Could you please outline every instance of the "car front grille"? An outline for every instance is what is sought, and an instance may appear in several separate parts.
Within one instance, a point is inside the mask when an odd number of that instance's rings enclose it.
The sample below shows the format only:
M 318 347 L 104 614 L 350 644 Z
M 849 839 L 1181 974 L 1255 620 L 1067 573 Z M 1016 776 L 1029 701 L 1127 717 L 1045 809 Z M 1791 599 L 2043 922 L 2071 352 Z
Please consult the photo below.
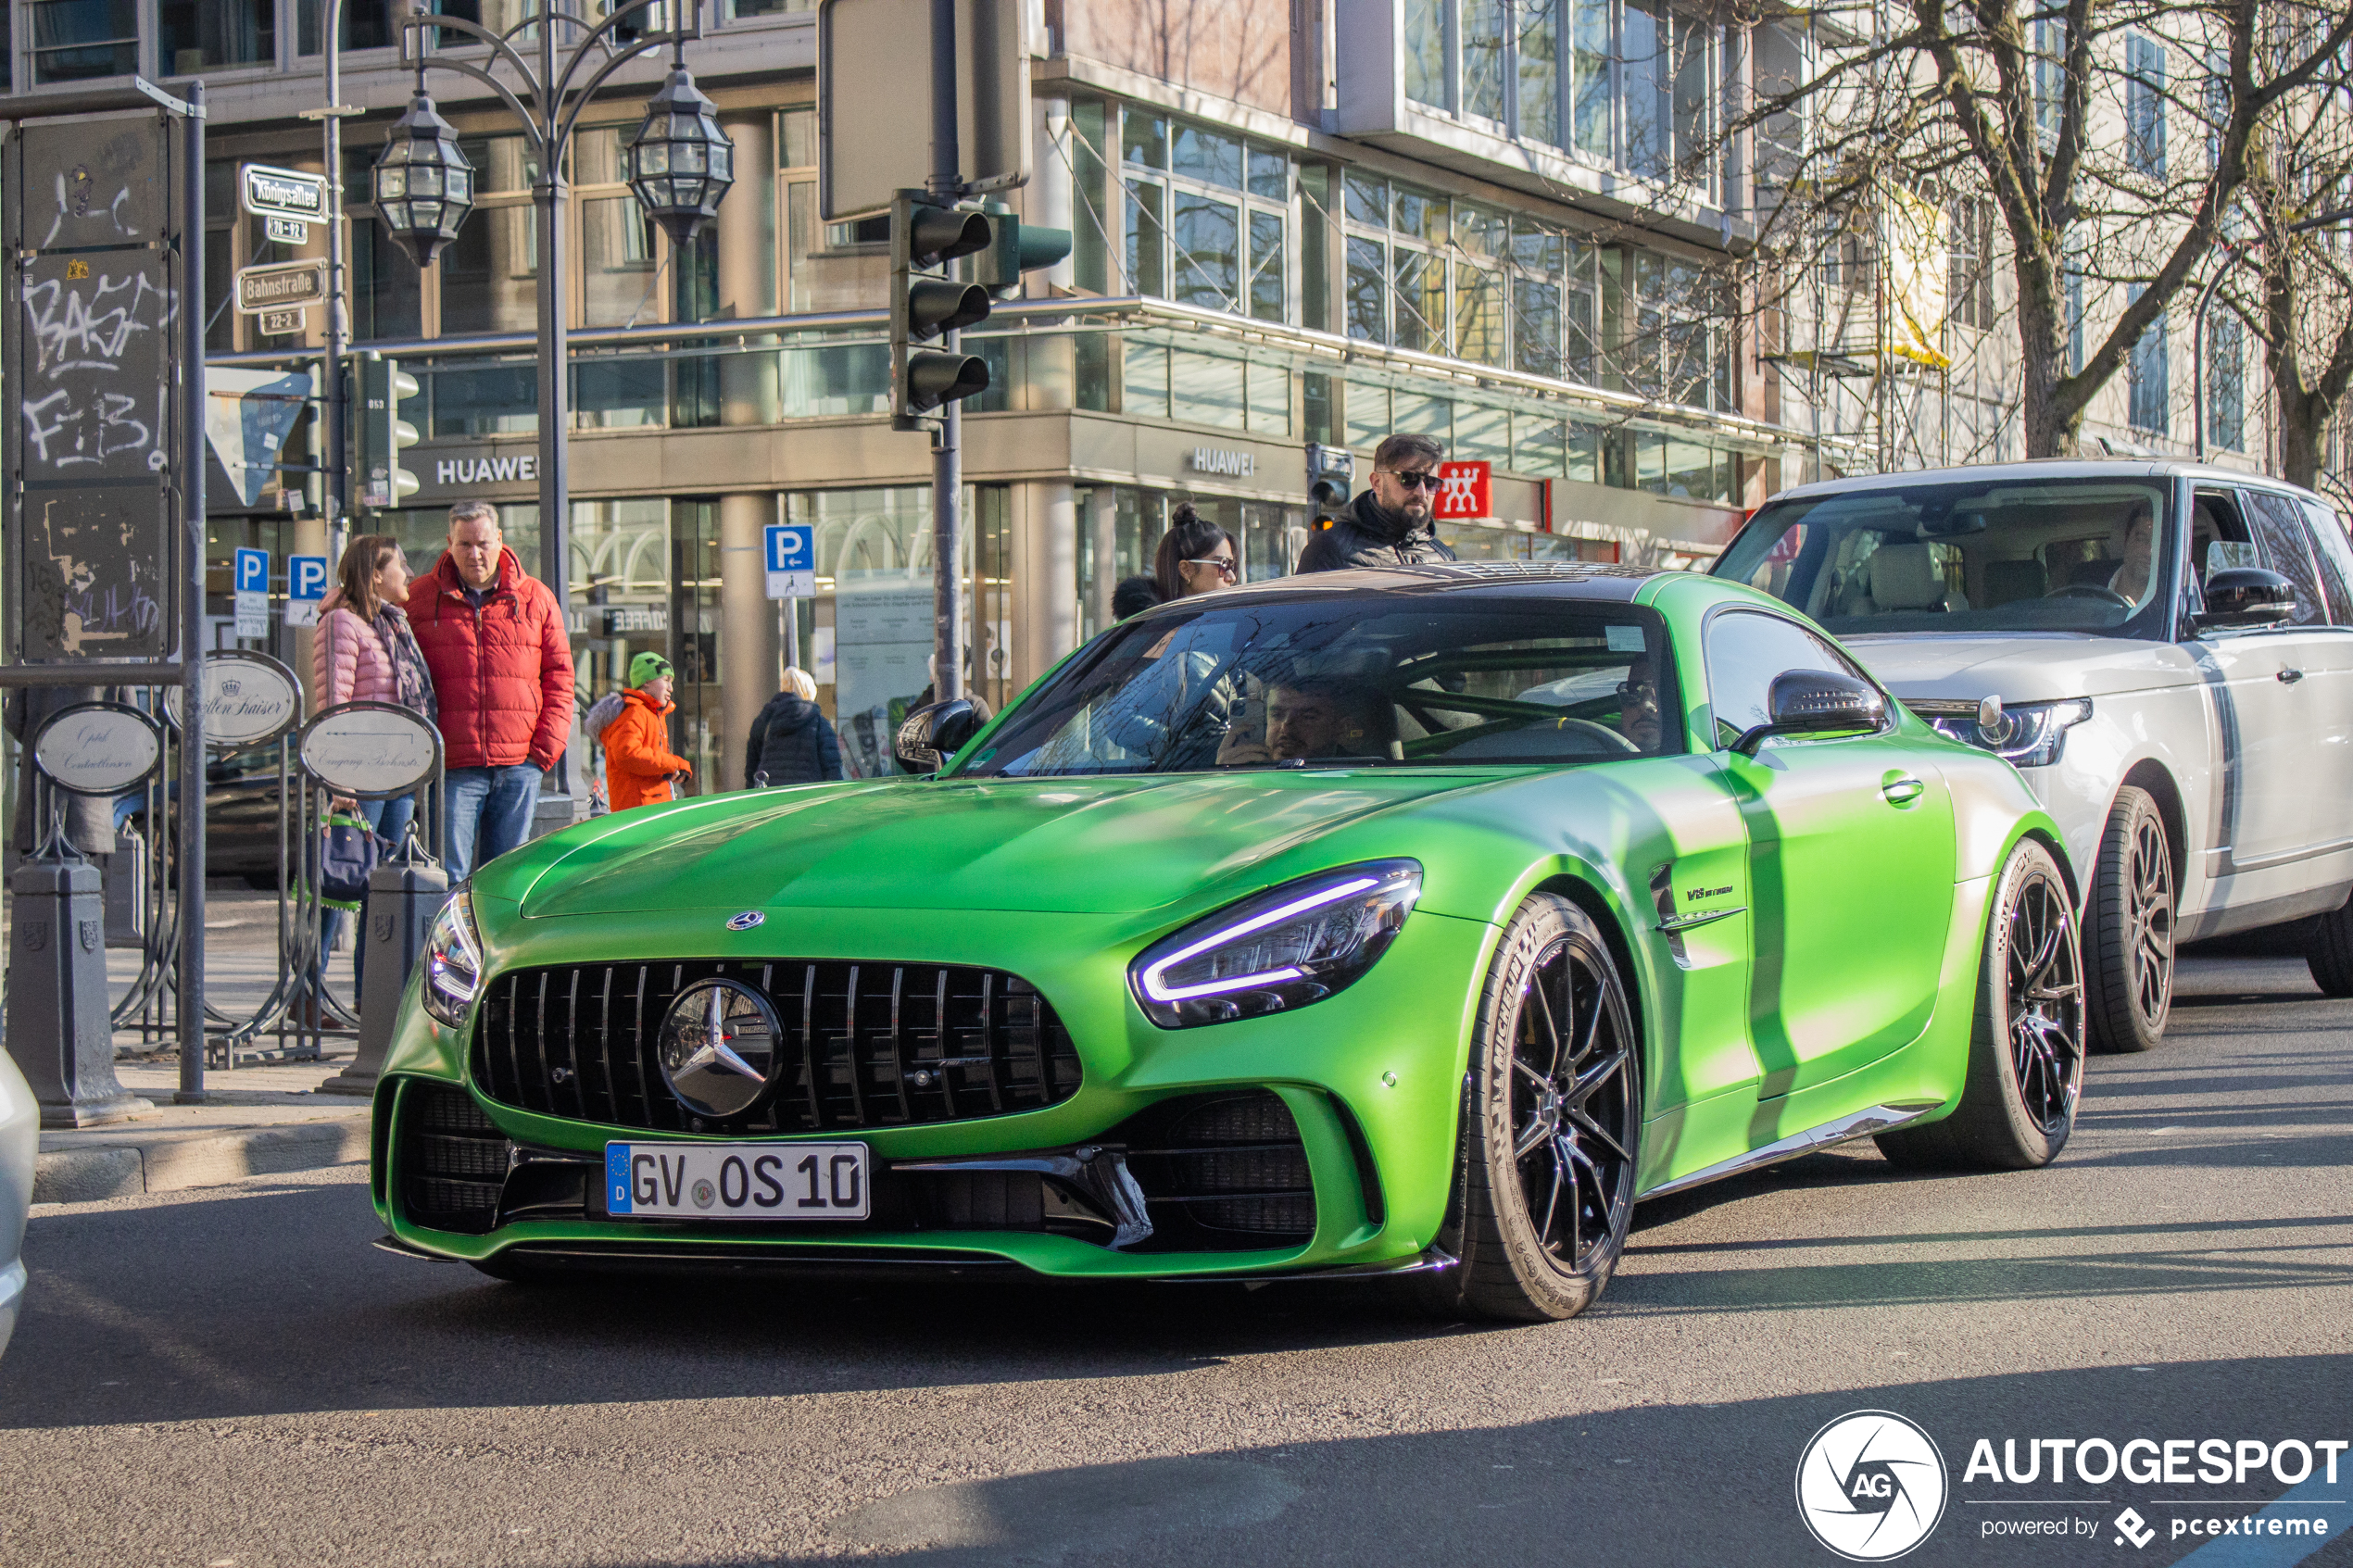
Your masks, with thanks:
M 495 1226 L 512 1146 L 468 1094 L 457 1087 L 419 1080 L 407 1084 L 397 1105 L 404 1194 L 408 1217 L 422 1226 L 462 1234 L 484 1234 Z
M 491 981 L 478 1015 L 472 1045 L 473 1081 L 493 1101 L 525 1110 L 612 1126 L 665 1131 L 794 1134 L 938 1123 L 1039 1109 L 1068 1099 L 1081 1085 L 1081 1064 L 1066 1030 L 1036 988 L 1014 975 L 976 968 L 846 962 L 696 960 L 562 967 L 511 972 Z M 724 976 L 763 992 L 785 1025 L 775 1089 L 745 1114 L 722 1121 L 697 1118 L 667 1091 L 658 1059 L 658 1032 L 673 998 L 695 982 Z

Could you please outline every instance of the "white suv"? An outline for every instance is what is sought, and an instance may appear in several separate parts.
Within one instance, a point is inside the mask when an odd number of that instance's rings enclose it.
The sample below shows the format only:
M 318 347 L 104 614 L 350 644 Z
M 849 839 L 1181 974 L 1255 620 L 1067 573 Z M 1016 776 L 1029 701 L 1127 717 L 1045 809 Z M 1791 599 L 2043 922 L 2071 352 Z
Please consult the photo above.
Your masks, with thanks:
M 1712 571 L 1771 592 L 1836 633 L 1894 695 L 1949 736 L 2011 759 L 2060 825 L 2084 904 L 2085 955 L 2095 1044 L 2111 1050 L 2145 1050 L 2159 1040 L 2169 1013 L 2175 943 L 2316 916 L 2302 935 L 2314 979 L 2332 996 L 2353 996 L 2353 550 L 2343 521 L 2322 496 L 2283 483 L 2186 463 L 2045 460 L 1843 480 L 1780 494 L 1753 518 Z

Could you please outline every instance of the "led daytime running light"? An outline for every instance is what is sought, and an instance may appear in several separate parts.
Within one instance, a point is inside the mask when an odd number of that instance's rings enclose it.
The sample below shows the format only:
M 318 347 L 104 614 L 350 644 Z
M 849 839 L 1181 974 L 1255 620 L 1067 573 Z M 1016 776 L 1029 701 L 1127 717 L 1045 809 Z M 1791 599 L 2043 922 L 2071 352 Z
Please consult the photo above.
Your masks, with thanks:
M 1244 922 L 1218 931 L 1146 968 L 1142 979 L 1145 991 L 1154 1001 L 1170 1002 L 1265 985 L 1301 976 L 1304 972 L 1294 966 L 1242 976 L 1228 977 L 1196 986 L 1165 987 L 1160 980 L 1165 971 L 1205 951 L 1377 885 L 1379 879 L 1366 876 L 1321 891 Z
M 480 987 L 483 967 L 482 950 L 467 889 L 459 888 L 435 916 L 425 944 L 425 978 L 421 997 L 430 1015 L 450 1027 L 461 1027 Z

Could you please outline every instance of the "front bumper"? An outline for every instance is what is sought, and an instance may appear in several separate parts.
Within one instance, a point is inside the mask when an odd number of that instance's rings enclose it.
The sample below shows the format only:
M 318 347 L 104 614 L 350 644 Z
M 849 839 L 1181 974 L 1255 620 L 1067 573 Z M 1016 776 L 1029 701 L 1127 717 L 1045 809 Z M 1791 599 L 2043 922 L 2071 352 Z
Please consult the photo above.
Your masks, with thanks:
M 471 1041 L 409 1005 L 376 1099 L 371 1175 L 376 1209 L 397 1246 L 436 1257 L 627 1267 L 707 1263 L 797 1269 L 1014 1270 L 1064 1278 L 1205 1277 L 1426 1265 L 1452 1181 L 1459 1091 L 1473 1008 L 1495 931 L 1484 923 L 1418 911 L 1373 971 L 1344 992 L 1295 1012 L 1174 1032 L 1153 1027 L 1127 996 L 1124 963 L 1156 931 L 1105 932 L 1103 918 L 994 914 L 932 922 L 920 952 L 909 952 L 903 919 L 829 910 L 821 927 L 787 913 L 756 934 L 766 956 L 988 965 L 1033 982 L 1068 1029 L 1084 1073 L 1076 1093 L 1047 1109 L 930 1124 L 831 1129 L 809 1140 L 865 1142 L 875 1184 L 870 1222 L 690 1222 L 608 1218 L 600 1198 L 602 1154 L 607 1141 L 791 1142 L 774 1133 L 700 1138 L 535 1113 L 493 1099 L 475 1079 Z M 715 919 L 667 944 L 635 922 L 624 947 L 572 920 L 532 922 L 490 955 L 493 970 L 608 958 L 735 957 L 706 938 Z M 472 1207 L 452 1210 L 447 1179 L 463 1172 Z

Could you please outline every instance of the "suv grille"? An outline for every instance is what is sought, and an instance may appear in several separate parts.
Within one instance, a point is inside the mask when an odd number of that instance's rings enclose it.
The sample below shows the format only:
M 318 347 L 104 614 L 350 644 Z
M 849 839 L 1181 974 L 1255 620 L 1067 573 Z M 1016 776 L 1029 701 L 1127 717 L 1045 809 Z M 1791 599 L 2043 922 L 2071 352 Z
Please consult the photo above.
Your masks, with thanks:
M 478 1017 L 472 1048 L 473 1080 L 492 1100 L 530 1111 L 609 1125 L 656 1130 L 801 1133 L 943 1123 L 1038 1109 L 1066 1100 L 1082 1082 L 1078 1055 L 1053 1010 L 1027 982 L 1001 972 L 959 967 L 837 962 L 696 960 L 553 968 L 509 972 L 492 980 Z M 673 999 L 690 984 L 723 975 L 764 992 L 785 1025 L 775 1089 L 749 1113 L 722 1122 L 696 1119 L 667 1091 L 656 1055 L 660 1025 Z
M 493 1229 L 512 1146 L 468 1094 L 459 1088 L 420 1080 L 408 1083 L 397 1105 L 405 1199 L 409 1217 L 422 1226 L 463 1234 L 482 1234 Z

